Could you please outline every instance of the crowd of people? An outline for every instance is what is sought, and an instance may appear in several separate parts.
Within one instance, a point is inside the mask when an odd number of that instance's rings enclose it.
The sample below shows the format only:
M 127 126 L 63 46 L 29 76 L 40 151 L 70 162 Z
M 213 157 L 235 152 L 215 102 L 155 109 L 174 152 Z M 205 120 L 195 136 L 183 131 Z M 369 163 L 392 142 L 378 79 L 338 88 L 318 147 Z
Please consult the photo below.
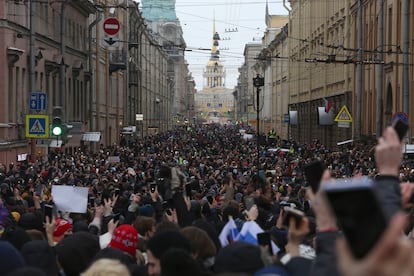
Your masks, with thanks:
M 392 127 L 388 127 L 375 145 L 356 146 L 352 143 L 334 150 L 327 148 L 316 140 L 302 144 L 276 137 L 256 145 L 257 139 L 243 139 L 240 125 L 179 126 L 172 131 L 126 142 L 116 146 L 102 147 L 98 152 L 89 152 L 82 148 L 70 155 L 56 150 L 45 159 L 0 165 L 0 275 L 86 275 L 298 275 L 414 275 L 413 246 L 411 239 L 411 209 L 414 205 L 410 198 L 413 193 L 414 162 L 403 156 L 402 144 Z M 386 228 L 367 255 L 357 259 L 352 253 L 352 245 L 344 236 L 324 195 L 324 185 L 334 179 L 351 178 L 355 179 L 364 176 L 373 180 L 388 223 Z M 88 205 L 85 213 L 69 213 L 54 206 L 52 186 L 64 185 L 88 188 Z M 316 162 L 320 165 L 321 173 L 315 181 L 318 187 L 309 187 L 312 172 L 308 169 Z M 286 216 L 291 208 L 304 216 Z M 271 238 L 263 243 L 261 236 Z

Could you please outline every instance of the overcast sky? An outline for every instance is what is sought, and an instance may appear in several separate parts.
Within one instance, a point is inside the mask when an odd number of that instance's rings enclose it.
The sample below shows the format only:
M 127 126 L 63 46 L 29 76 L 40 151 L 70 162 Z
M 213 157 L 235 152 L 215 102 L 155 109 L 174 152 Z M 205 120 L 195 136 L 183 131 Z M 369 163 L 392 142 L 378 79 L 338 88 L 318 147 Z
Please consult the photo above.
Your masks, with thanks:
M 213 19 L 215 18 L 216 31 L 220 34 L 221 41 L 219 41 L 220 49 L 220 57 L 227 73 L 226 80 L 226 88 L 233 88 L 237 83 L 238 69 L 244 62 L 243 54 L 245 43 L 254 42 L 260 43 L 261 38 L 265 29 L 265 12 L 266 0 L 176 0 L 176 14 L 180 21 L 183 31 L 188 50 L 193 50 L 185 52 L 185 56 L 196 83 L 197 90 L 201 90 L 203 85 L 202 73 L 210 57 L 210 50 L 196 50 L 199 49 L 211 49 L 213 32 Z M 268 0 L 269 10 L 270 14 L 287 14 L 286 10 L 283 6 L 283 0 Z

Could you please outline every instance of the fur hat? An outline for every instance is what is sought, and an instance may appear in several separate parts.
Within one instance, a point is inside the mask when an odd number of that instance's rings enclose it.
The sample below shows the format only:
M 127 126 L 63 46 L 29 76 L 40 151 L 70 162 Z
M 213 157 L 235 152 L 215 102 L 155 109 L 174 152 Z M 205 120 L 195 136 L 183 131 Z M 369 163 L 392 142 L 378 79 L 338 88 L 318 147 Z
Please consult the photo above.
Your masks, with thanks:
M 109 247 L 115 248 L 123 251 L 130 254 L 131 256 L 135 257 L 137 248 L 138 240 L 138 233 L 135 228 L 131 225 L 124 224 L 116 228 L 114 232 L 111 240 L 109 244 Z
M 72 228 L 72 224 L 68 221 L 63 219 L 56 219 L 56 227 L 54 233 L 53 231 L 53 236 L 55 237 L 59 237 L 63 235 L 64 235 L 65 232 Z

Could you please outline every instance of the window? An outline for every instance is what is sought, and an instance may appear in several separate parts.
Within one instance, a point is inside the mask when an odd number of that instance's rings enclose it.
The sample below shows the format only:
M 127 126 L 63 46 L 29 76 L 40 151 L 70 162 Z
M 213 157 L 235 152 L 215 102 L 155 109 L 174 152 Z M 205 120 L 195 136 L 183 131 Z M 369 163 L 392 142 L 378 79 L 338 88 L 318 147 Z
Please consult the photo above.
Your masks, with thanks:
M 392 44 L 392 28 L 393 24 L 392 22 L 393 18 L 392 14 L 393 10 L 392 12 L 392 7 L 389 7 L 388 12 L 388 37 L 387 42 L 388 44 Z

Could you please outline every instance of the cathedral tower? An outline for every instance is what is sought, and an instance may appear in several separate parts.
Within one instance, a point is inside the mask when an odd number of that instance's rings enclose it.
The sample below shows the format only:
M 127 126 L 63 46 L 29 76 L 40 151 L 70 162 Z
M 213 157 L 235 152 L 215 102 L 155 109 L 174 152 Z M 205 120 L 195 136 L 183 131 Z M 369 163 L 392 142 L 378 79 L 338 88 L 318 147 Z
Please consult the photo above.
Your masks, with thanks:
M 203 74 L 204 84 L 204 90 L 208 90 L 208 88 L 225 88 L 225 71 L 221 62 L 220 59 L 219 43 L 220 37 L 218 32 L 216 32 L 215 23 L 214 19 L 213 26 L 213 35 L 212 40 L 211 55 L 209 60 L 206 66 L 206 68 Z

